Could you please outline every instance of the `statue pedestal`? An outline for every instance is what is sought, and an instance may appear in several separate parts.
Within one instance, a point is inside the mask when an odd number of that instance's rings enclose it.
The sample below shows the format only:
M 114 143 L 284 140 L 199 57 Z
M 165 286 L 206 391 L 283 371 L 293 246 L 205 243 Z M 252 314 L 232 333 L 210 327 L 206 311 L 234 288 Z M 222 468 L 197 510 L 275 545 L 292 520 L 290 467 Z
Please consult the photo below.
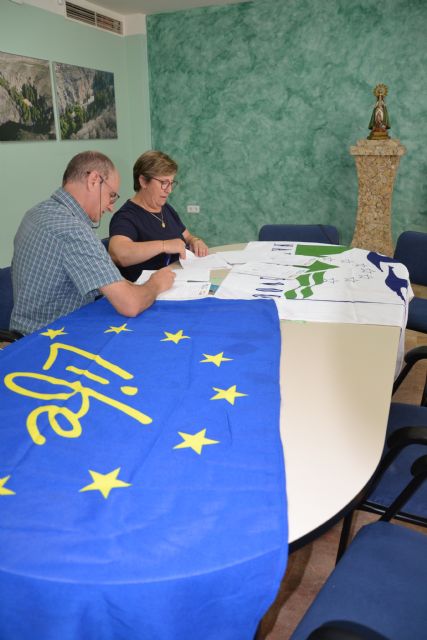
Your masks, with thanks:
M 392 256 L 394 251 L 391 230 L 391 209 L 393 186 L 401 155 L 406 154 L 406 148 L 396 139 L 390 139 L 382 141 L 362 139 L 354 146 L 350 147 L 350 152 L 355 158 L 359 185 L 358 198 L 358 206 L 355 229 L 351 246 L 374 251 L 385 255 Z

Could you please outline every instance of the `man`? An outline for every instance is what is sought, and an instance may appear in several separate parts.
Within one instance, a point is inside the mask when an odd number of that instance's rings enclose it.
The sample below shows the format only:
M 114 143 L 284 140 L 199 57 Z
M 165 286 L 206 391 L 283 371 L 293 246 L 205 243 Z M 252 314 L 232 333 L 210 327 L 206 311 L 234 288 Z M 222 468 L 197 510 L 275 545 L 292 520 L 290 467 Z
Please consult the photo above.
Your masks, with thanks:
M 10 328 L 23 334 L 28 334 L 38 329 L 94 300 L 101 292 L 120 314 L 130 317 L 136 316 L 154 302 L 158 294 L 172 286 L 175 276 L 170 268 L 161 269 L 152 276 L 145 285 L 134 285 L 123 278 L 92 229 L 98 227 L 102 216 L 106 210 L 111 211 L 118 197 L 120 178 L 115 166 L 107 156 L 95 151 L 86 151 L 73 157 L 65 170 L 62 188 L 55 191 L 49 199 L 37 205 L 26 213 L 15 236 L 12 264 L 12 275 L 14 299 Z

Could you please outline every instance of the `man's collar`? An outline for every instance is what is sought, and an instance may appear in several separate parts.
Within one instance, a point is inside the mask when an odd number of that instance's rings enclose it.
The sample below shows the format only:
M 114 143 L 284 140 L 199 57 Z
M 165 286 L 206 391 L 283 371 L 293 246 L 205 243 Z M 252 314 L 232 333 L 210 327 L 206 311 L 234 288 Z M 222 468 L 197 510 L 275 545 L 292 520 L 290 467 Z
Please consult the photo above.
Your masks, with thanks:
M 84 222 L 90 227 L 92 227 L 92 222 L 88 215 L 73 196 L 67 191 L 62 188 L 59 188 L 53 193 L 51 197 L 58 202 L 62 204 L 76 217 Z

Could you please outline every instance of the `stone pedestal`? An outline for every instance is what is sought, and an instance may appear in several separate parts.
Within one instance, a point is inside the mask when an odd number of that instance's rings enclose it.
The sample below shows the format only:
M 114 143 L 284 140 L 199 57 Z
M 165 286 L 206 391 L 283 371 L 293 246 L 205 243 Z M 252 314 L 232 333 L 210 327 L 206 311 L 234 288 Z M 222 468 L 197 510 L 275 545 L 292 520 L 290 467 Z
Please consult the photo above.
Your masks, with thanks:
M 391 209 L 393 186 L 400 158 L 406 152 L 406 148 L 396 139 L 390 139 L 382 141 L 362 139 L 354 146 L 350 147 L 350 152 L 355 158 L 359 185 L 358 189 L 358 206 L 355 229 L 351 246 L 373 251 L 390 256 L 392 256 L 394 251 L 391 230 Z

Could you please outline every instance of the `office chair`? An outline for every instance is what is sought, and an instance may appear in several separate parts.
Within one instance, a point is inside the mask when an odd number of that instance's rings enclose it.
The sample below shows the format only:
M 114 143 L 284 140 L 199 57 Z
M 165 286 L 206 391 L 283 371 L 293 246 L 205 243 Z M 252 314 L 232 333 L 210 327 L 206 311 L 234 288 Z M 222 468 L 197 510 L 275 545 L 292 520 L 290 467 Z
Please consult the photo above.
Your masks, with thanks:
M 394 254 L 394 258 L 406 266 L 409 273 L 411 283 L 421 285 L 427 286 L 427 233 L 411 231 L 404 231 L 398 238 Z M 409 304 L 408 315 L 407 328 L 420 332 L 427 333 L 427 300 L 416 296 Z
M 427 399 L 427 376 L 420 405 L 391 402 L 386 435 L 386 442 L 381 460 L 363 496 L 355 508 L 345 516 L 337 554 L 337 561 L 341 558 L 347 544 L 353 516 L 355 510 L 362 510 L 386 516 L 392 510 L 394 518 L 417 525 L 427 527 L 427 483 L 423 483 L 427 476 L 427 468 L 415 462 L 422 455 L 427 461 Z M 411 473 L 414 477 L 411 481 Z
M 272 224 L 266 225 L 260 228 L 258 239 L 262 241 L 272 241 L 276 240 L 283 241 L 308 242 L 313 242 L 339 245 L 339 233 L 336 227 L 331 225 L 313 224 Z
M 22 336 L 21 334 L 9 330 L 10 319 L 13 306 L 13 294 L 11 274 L 11 267 L 0 268 L 0 342 L 13 342 Z
M 291 636 L 292 640 L 422 640 L 426 637 L 427 621 L 426 594 L 427 558 L 427 535 L 399 525 L 381 521 L 366 525 L 361 528 Z M 324 635 L 319 635 L 323 629 Z

